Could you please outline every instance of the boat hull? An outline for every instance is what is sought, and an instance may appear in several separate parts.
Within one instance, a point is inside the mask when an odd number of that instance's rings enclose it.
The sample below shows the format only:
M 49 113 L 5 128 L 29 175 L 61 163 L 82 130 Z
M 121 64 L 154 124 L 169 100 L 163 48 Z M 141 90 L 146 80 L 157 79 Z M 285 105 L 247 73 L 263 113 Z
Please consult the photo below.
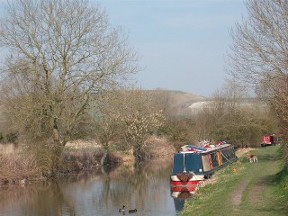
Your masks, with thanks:
M 179 181 L 170 181 L 170 186 L 173 187 L 195 187 L 199 185 L 202 181 L 200 180 L 193 180 L 185 182 Z

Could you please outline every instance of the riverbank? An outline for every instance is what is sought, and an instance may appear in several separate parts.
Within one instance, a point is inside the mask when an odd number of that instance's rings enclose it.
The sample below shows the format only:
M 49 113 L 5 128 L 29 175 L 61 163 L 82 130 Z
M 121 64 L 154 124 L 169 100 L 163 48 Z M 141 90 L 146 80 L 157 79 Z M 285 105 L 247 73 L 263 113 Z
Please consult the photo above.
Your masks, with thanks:
M 271 146 L 273 147 L 258 148 L 250 152 L 258 156 L 258 163 L 250 163 L 247 157 L 250 153 L 247 152 L 242 155 L 239 159 L 239 161 L 217 172 L 213 178 L 218 179 L 212 183 L 214 184 L 209 184 L 204 187 L 200 187 L 194 199 L 187 202 L 184 211 L 182 212 L 182 216 L 194 215 L 203 215 L 242 216 L 261 216 L 275 216 L 279 215 L 283 216 L 288 214 L 287 202 L 288 184 L 288 174 L 283 169 L 281 158 L 279 154 L 279 146 Z
M 80 216 L 97 215 L 122 216 L 118 209 L 125 205 L 127 209 L 126 215 L 130 215 L 127 210 L 137 208 L 138 212 L 131 215 L 156 216 L 167 216 L 176 215 L 176 210 L 170 194 L 169 178 L 171 167 L 155 166 L 155 162 L 153 162 L 141 166 L 140 169 L 132 169 L 120 166 L 110 171 L 108 175 L 97 170 L 60 177 L 51 181 L 40 181 L 22 186 L 8 186 L 0 189 L 0 216 L 29 216 L 56 215 L 60 216 L 69 215 Z
M 53 176 L 43 176 L 36 162 L 36 158 L 33 156 L 25 152 L 20 145 L 16 147 L 11 144 L 6 144 L 4 145 L 0 145 L 1 149 L 0 154 L 0 186 L 17 185 L 24 185 L 34 181 L 47 180 Z M 77 140 L 67 144 L 62 154 L 58 173 L 52 177 L 74 175 L 83 172 L 95 171 L 95 170 L 103 168 L 100 162 L 104 152 L 101 146 L 94 141 L 89 141 Z M 168 162 L 172 161 L 175 150 L 172 144 L 161 138 L 153 137 L 147 141 L 145 148 L 149 151 L 150 159 L 150 164 L 152 161 L 155 166 L 163 166 Z M 133 171 L 135 162 L 132 150 L 121 151 L 113 148 L 109 154 L 109 164 L 105 167 L 108 169 L 102 171 L 109 172 L 118 167 L 124 167 Z

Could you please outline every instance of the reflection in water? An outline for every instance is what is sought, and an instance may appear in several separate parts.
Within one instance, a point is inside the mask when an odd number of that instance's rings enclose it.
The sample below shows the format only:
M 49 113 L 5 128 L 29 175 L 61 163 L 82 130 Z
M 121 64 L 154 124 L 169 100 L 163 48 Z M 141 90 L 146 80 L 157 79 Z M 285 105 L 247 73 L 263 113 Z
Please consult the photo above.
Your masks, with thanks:
M 0 216 L 4 215 L 27 216 L 51 215 L 58 216 L 62 215 L 62 207 L 66 205 L 65 200 L 57 183 L 49 182 L 42 182 L 35 185 L 26 187 L 18 187 L 16 191 L 14 190 L 17 188 L 13 188 L 13 190 L 8 189 L 4 191 L 1 191 L 0 200 Z
M 185 187 L 181 186 L 177 187 L 178 186 L 174 187 L 171 187 L 171 196 L 175 198 L 184 200 L 190 198 L 192 198 L 195 193 L 196 193 L 197 187 L 198 186 Z
M 197 190 L 197 186 L 185 187 L 181 186 L 177 187 L 177 186 L 175 187 L 171 187 L 171 197 L 175 198 L 174 199 L 174 203 L 176 212 L 176 215 L 180 214 L 184 207 L 185 201 L 185 200 L 190 199 L 192 199 Z
M 176 213 L 176 215 L 180 214 L 184 208 L 185 202 L 185 200 L 181 199 L 174 198 L 174 202 Z
M 169 178 L 171 171 L 170 167 L 164 168 L 159 166 L 148 164 L 148 165 L 135 168 L 124 168 L 113 170 L 108 174 L 104 174 L 100 171 L 95 173 L 75 176 L 61 179 L 56 182 L 42 182 L 29 185 L 25 187 L 17 187 L 17 189 L 12 189 L 2 190 L 0 194 L 0 216 L 97 216 L 104 216 L 123 215 L 119 210 L 125 204 L 127 211 L 126 216 L 129 209 L 138 209 L 133 215 L 150 216 L 174 216 L 183 209 L 185 200 L 174 200 L 171 196 L 170 191 Z

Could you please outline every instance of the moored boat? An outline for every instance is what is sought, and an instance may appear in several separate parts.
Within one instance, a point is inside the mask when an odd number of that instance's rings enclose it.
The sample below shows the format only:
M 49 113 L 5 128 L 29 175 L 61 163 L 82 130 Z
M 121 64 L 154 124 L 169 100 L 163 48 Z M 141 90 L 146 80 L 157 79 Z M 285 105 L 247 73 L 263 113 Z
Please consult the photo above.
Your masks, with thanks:
M 202 148 L 197 146 L 187 145 L 182 147 L 182 151 L 175 154 L 174 157 L 173 171 L 171 177 L 171 183 L 170 183 L 172 187 L 193 187 L 197 186 L 200 182 L 205 180 L 209 178 L 215 171 L 227 165 L 236 161 L 237 159 L 233 145 L 222 142 L 215 146 L 213 145 L 206 145 Z

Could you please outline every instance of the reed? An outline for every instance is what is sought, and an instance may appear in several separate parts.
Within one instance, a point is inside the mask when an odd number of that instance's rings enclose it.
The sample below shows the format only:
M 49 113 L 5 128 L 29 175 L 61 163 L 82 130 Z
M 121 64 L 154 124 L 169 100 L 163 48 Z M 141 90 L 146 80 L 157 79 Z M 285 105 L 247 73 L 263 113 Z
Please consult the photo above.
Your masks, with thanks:
M 41 172 L 37 166 L 35 158 L 31 155 L 22 153 L 23 154 L 17 153 L 19 154 L 0 154 L 0 180 L 11 183 L 17 183 L 15 182 L 19 180 L 26 179 L 38 178 L 41 176 Z

